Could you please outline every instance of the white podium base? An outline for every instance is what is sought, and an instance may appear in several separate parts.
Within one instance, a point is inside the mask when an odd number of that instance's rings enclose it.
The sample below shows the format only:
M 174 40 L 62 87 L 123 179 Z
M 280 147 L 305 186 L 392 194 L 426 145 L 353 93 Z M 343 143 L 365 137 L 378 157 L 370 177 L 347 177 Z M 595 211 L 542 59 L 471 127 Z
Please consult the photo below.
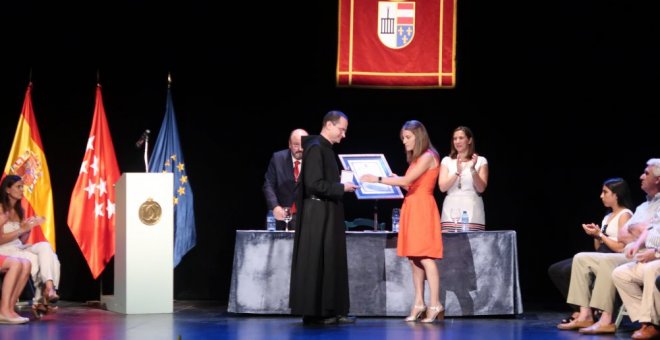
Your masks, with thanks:
M 114 295 L 104 295 L 100 298 L 108 310 L 119 313 L 128 314 L 173 313 L 173 307 L 173 178 L 171 173 L 123 173 L 116 185 L 116 212 L 114 278 Z M 151 220 L 145 219 L 156 214 L 160 208 L 162 214 Z M 153 208 L 156 203 L 159 209 Z M 146 211 L 146 215 L 140 215 Z

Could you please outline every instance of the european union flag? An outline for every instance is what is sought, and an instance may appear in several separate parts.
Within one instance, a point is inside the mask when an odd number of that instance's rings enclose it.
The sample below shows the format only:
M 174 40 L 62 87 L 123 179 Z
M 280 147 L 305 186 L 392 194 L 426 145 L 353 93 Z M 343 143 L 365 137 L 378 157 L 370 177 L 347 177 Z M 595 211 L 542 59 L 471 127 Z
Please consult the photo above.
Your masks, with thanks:
M 185 163 L 180 144 L 178 131 L 170 88 L 168 86 L 166 109 L 165 116 L 150 159 L 149 172 L 173 172 L 174 184 L 173 200 L 174 204 L 174 268 L 178 265 L 185 254 L 196 245 L 196 232 L 193 202 L 193 195 L 186 171 Z

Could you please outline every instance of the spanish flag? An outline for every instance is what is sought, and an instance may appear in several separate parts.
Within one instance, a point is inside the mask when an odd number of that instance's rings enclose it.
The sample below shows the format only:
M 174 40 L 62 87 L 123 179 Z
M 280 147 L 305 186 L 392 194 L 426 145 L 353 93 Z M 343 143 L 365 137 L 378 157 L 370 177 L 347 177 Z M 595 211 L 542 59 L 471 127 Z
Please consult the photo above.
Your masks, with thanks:
M 43 147 L 33 109 L 31 96 L 32 82 L 27 89 L 21 114 L 13 142 L 3 174 L 3 178 L 7 175 L 17 175 L 22 177 L 25 191 L 23 205 L 26 212 L 25 217 L 36 216 L 45 217 L 45 221 L 40 228 L 33 228 L 28 239 L 27 243 L 46 241 L 50 243 L 53 249 L 56 249 L 54 211 L 50 176 Z

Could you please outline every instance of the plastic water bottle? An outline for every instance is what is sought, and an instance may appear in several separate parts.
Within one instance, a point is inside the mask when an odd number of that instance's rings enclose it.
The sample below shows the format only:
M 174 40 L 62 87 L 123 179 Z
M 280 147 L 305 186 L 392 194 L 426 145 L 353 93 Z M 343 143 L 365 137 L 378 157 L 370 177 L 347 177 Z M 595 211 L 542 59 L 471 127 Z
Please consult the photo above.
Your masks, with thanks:
M 460 220 L 461 222 L 461 228 L 462 232 L 466 232 L 470 230 L 468 230 L 469 216 L 467 212 L 468 211 L 463 210 L 461 216 Z
M 267 231 L 275 231 L 276 229 L 276 220 L 271 209 L 267 212 L 266 221 L 266 227 Z
M 398 232 L 399 230 L 400 213 L 400 209 L 398 208 L 393 208 L 392 213 L 392 232 Z

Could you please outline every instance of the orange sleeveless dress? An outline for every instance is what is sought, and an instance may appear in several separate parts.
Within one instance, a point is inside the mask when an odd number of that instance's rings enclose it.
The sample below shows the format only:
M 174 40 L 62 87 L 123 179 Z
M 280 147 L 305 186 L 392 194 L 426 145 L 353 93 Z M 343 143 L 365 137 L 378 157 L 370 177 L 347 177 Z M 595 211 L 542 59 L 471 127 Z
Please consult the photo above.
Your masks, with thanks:
M 433 194 L 437 183 L 440 167 L 439 157 L 433 154 L 438 166 L 427 170 L 411 184 L 403 202 L 401 210 L 400 224 L 400 228 L 398 236 L 397 251 L 397 256 L 414 257 L 427 257 L 439 259 L 443 257 L 443 250 L 440 215 L 438 207 Z M 407 171 L 415 166 L 416 161 L 411 163 Z

